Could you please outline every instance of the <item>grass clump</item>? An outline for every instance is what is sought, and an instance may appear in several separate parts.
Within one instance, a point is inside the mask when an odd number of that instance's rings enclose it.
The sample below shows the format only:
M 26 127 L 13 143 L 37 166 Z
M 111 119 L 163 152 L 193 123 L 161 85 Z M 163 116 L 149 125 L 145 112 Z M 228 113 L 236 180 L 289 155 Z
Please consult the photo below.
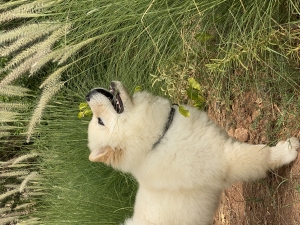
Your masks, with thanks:
M 80 99 L 72 99 L 73 107 L 68 104 L 71 99 L 63 97 L 55 100 L 61 104 L 52 104 L 45 113 L 45 117 L 50 119 L 43 122 L 38 129 L 43 132 L 36 142 L 43 160 L 40 164 L 41 172 L 43 176 L 43 189 L 47 190 L 47 194 L 42 197 L 34 216 L 42 219 L 41 224 L 118 224 L 131 215 L 137 183 L 128 175 L 115 171 L 111 168 L 99 163 L 91 163 L 88 159 L 89 151 L 87 147 L 87 132 L 88 119 L 77 119 L 78 106 Z
M 0 222 L 2 224 L 15 224 L 21 220 L 25 223 L 29 224 L 28 221 L 28 213 L 32 212 L 36 203 L 34 196 L 38 196 L 42 195 L 41 191 L 40 181 L 40 177 L 36 171 L 37 170 L 36 163 L 36 159 L 39 155 L 31 153 L 33 154 L 25 154 L 7 161 L 0 161 L 0 179 L 1 177 L 0 186 L 0 211 L 1 215 Z

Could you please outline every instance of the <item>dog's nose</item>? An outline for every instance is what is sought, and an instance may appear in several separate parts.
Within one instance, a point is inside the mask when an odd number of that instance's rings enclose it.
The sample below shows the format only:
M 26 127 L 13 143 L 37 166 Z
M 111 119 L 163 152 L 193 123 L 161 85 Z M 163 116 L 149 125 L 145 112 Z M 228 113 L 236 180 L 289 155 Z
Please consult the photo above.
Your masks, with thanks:
M 93 95 L 97 93 L 104 94 L 106 94 L 103 92 L 109 92 L 107 91 L 102 88 L 95 88 L 91 90 L 86 96 L 87 97 L 85 97 L 87 102 L 89 102 Z
M 85 98 L 87 99 L 85 100 L 89 102 L 90 100 L 90 92 L 88 95 L 87 94 Z

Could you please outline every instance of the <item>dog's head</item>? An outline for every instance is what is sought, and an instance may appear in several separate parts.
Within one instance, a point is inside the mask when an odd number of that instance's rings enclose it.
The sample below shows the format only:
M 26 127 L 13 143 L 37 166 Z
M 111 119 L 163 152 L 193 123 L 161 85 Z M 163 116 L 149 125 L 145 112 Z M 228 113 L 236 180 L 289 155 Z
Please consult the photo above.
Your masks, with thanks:
M 88 146 L 91 151 L 89 159 L 94 162 L 102 162 L 125 172 L 131 172 L 143 164 L 148 153 L 151 152 L 154 144 L 159 138 L 163 130 L 171 108 L 171 104 L 167 99 L 153 95 L 145 91 L 137 92 L 130 98 L 128 92 L 120 82 L 113 81 L 109 90 L 102 88 L 95 88 L 85 97 L 93 113 L 92 119 L 90 122 L 88 132 Z
M 123 128 L 117 124 L 121 120 L 125 120 L 126 115 L 133 107 L 132 99 L 129 96 L 127 91 L 119 81 L 115 81 L 111 83 L 110 90 L 107 90 L 103 88 L 96 88 L 90 91 L 86 97 L 86 99 L 93 113 L 93 117 L 89 124 L 88 135 L 89 147 L 91 151 L 89 158 L 90 161 L 97 162 L 101 162 L 115 167 L 122 158 L 124 151 L 120 137 L 123 132 Z

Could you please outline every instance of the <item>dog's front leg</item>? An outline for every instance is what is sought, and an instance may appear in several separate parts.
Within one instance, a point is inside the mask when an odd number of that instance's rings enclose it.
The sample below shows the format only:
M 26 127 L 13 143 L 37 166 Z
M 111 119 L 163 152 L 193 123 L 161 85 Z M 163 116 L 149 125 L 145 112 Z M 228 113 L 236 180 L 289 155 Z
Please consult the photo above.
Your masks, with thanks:
M 225 146 L 225 153 L 228 165 L 227 174 L 230 183 L 237 181 L 244 181 L 256 179 L 260 178 L 265 176 L 266 172 L 270 169 L 274 169 L 282 166 L 288 164 L 293 161 L 297 158 L 297 150 L 300 146 L 298 138 L 293 137 L 285 141 L 281 141 L 275 147 L 271 147 L 264 145 L 252 145 L 235 141 L 229 141 Z

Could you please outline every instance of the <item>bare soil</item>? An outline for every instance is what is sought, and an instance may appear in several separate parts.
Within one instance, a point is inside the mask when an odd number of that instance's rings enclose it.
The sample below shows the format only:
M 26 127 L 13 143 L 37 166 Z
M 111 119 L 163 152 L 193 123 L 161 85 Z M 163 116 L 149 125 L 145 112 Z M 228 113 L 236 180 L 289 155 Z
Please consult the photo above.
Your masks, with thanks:
M 265 225 L 300 225 L 300 157 L 298 154 L 298 158 L 291 164 L 275 171 L 270 171 L 265 179 L 246 183 L 238 183 L 223 192 L 219 207 L 214 219 L 213 225 L 254 225 L 258 224 Z M 263 102 L 256 94 L 248 92 L 235 97 L 227 106 L 221 102 L 211 101 L 208 111 L 209 116 L 223 127 L 230 135 L 242 141 L 255 144 L 262 144 L 275 145 L 274 141 L 285 139 L 289 136 L 295 136 L 300 138 L 300 132 L 296 114 L 291 114 L 284 117 L 285 121 L 278 124 L 278 120 L 287 109 L 283 109 L 273 103 L 267 102 Z M 275 129 L 280 125 L 280 131 Z

